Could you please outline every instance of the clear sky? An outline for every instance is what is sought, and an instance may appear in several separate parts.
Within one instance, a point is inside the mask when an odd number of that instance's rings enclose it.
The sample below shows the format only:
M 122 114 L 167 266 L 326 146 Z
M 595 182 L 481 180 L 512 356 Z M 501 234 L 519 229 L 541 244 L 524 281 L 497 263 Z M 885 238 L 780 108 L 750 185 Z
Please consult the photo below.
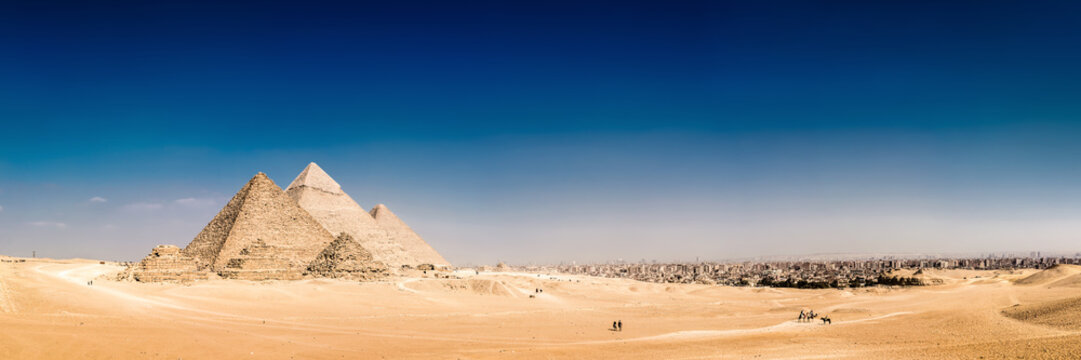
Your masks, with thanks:
M 672 1 L 314 2 L 195 3 L 190 1 L 78 2 L 25 1 L 0 3 L 0 254 L 137 260 L 158 244 L 186 245 L 251 176 L 262 170 L 283 187 L 311 160 L 320 164 L 365 208 L 384 202 L 455 264 L 625 260 L 684 260 L 815 253 L 894 252 L 1081 251 L 1081 2 L 761 1 Z

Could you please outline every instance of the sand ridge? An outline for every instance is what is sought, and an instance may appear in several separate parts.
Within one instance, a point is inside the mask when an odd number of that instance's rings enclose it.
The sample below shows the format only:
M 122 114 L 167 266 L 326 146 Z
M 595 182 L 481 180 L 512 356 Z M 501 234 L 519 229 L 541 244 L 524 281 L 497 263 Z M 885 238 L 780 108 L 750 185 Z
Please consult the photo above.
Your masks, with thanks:
M 1072 280 L 1076 279 L 1078 275 L 1081 275 L 1081 266 L 1073 265 L 1059 264 L 1050 268 L 1036 272 L 1028 276 L 1021 278 L 1014 282 L 1019 285 L 1041 285 L 1066 280 Z

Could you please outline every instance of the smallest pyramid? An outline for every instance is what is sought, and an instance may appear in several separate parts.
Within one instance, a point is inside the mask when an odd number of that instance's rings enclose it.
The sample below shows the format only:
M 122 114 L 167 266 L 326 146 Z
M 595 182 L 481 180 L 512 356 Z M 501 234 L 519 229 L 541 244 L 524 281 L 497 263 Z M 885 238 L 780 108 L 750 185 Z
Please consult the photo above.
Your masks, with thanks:
M 308 273 L 326 277 L 356 277 L 368 279 L 385 276 L 387 271 L 386 265 L 380 262 L 374 261 L 372 255 L 349 235 L 343 232 L 325 248 L 308 267 Z

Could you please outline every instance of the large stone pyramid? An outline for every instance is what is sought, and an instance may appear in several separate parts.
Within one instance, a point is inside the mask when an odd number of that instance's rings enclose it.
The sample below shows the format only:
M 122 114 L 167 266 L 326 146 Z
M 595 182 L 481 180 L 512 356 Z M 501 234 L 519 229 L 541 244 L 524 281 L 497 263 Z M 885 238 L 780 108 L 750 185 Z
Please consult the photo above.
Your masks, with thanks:
M 393 226 L 387 227 L 382 224 L 341 189 L 340 185 L 315 163 L 310 163 L 296 178 L 287 189 L 287 194 L 329 231 L 334 234 L 343 233 L 350 235 L 364 248 L 370 252 L 375 260 L 393 267 L 404 265 L 414 266 L 426 263 L 441 266 L 450 266 L 447 262 L 417 235 L 410 230 L 405 232 L 394 222 L 388 222 Z
M 207 268 L 226 277 L 257 280 L 266 279 L 292 279 L 299 278 L 312 260 L 335 238 L 262 172 L 256 175 L 237 193 L 217 215 L 182 251 L 183 255 L 194 257 L 202 268 Z
M 415 232 L 383 204 L 378 204 L 371 210 L 370 214 L 380 226 L 390 234 L 390 237 L 398 241 L 415 260 L 419 264 L 430 264 L 438 266 L 449 266 L 449 263 L 428 244 Z

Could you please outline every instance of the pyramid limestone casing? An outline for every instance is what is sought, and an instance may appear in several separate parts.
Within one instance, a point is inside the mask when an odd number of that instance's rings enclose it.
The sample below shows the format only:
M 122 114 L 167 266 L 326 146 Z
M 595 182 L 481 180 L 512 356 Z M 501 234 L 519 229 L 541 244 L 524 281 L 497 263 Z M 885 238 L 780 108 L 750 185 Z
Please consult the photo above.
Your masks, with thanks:
M 310 163 L 287 188 L 287 194 L 294 199 L 329 231 L 334 234 L 345 233 L 353 237 L 362 247 L 370 252 L 375 260 L 393 267 L 404 265 L 415 266 L 424 262 L 444 266 L 450 265 L 411 230 L 403 232 L 397 227 L 388 228 L 382 225 L 341 189 L 340 185 L 315 163 Z
M 437 266 L 450 266 L 448 262 L 415 232 L 383 204 L 378 204 L 372 209 L 370 214 L 380 226 L 389 233 L 391 237 L 399 242 L 416 261 L 415 264 L 431 264 Z
M 308 263 L 334 239 L 312 216 L 302 209 L 271 180 L 264 173 L 258 173 L 242 188 L 181 253 L 196 258 L 202 268 L 207 267 L 224 275 L 233 274 L 241 278 L 261 279 L 280 273 L 294 274 L 305 269 Z

